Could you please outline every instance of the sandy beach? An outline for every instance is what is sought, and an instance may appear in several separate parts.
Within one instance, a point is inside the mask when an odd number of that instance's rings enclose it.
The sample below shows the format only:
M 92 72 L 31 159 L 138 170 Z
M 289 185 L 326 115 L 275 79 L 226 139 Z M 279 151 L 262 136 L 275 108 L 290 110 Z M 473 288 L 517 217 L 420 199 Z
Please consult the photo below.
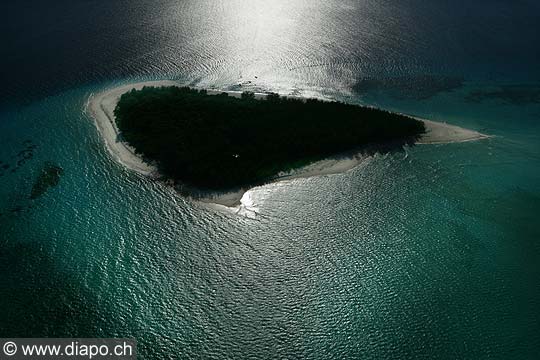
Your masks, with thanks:
M 426 130 L 426 132 L 416 144 L 439 144 L 474 141 L 489 138 L 490 136 L 471 130 L 448 124 L 441 122 L 437 122 L 420 118 L 416 118 L 424 123 Z
M 87 110 L 94 119 L 96 126 L 103 138 L 106 146 L 114 159 L 126 167 L 143 175 L 158 177 L 157 168 L 143 161 L 128 144 L 123 141 L 114 120 L 114 109 L 122 94 L 133 89 L 141 89 L 145 86 L 182 86 L 178 83 L 173 81 L 152 81 L 125 85 L 107 90 L 97 94 L 92 94 L 87 105 Z M 338 156 L 316 162 L 302 168 L 287 172 L 281 173 L 271 182 L 342 173 L 351 170 L 366 160 L 367 156 L 360 154 Z M 475 131 L 444 123 L 424 119 L 415 118 L 425 123 L 426 132 L 416 144 L 440 144 L 473 141 L 488 138 L 489 136 Z M 223 193 L 204 193 L 203 195 L 191 196 L 192 199 L 208 204 L 214 204 L 238 210 L 242 207 L 242 199 L 249 188 Z M 238 91 L 226 91 L 229 95 L 239 97 L 242 93 Z M 224 92 L 217 90 L 208 90 L 208 94 L 218 94 Z M 256 97 L 263 99 L 267 94 L 258 93 Z

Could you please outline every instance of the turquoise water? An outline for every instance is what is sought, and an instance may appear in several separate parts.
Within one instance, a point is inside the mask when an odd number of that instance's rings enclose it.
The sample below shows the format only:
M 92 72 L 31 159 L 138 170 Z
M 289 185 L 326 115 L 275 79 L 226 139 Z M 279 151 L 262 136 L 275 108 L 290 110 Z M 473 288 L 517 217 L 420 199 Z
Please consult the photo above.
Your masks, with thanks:
M 117 50 L 98 48 L 97 58 L 128 52 L 132 60 L 119 57 L 102 68 L 76 59 L 97 44 L 86 26 L 74 29 L 84 35 L 81 53 L 56 81 L 44 73 L 24 75 L 20 64 L 17 81 L 0 112 L 0 160 L 11 167 L 0 172 L 0 336 L 137 337 L 142 358 L 360 358 L 535 359 L 540 349 L 540 255 L 538 214 L 540 210 L 540 85 L 533 65 L 537 55 L 532 48 L 517 71 L 509 71 L 501 51 L 511 40 L 491 41 L 488 34 L 502 30 L 497 16 L 492 27 L 477 39 L 487 46 L 477 53 L 457 29 L 470 30 L 457 7 L 441 1 L 438 6 L 360 3 L 287 3 L 250 8 L 249 16 L 240 12 L 242 1 L 228 7 L 218 2 L 195 6 L 189 1 L 173 12 L 168 11 L 179 3 L 162 1 L 150 11 L 145 1 L 132 6 L 129 25 L 102 26 L 100 31 L 124 46 Z M 239 87 L 332 98 L 357 103 L 364 103 L 475 129 L 495 137 L 478 142 L 410 147 L 401 153 L 377 155 L 346 174 L 292 180 L 255 189 L 250 194 L 257 214 L 246 217 L 188 201 L 170 188 L 123 168 L 111 158 L 85 108 L 90 94 L 118 84 L 157 78 L 177 79 L 190 84 L 230 89 Z M 422 14 L 429 11 L 446 30 L 447 45 L 430 48 L 431 31 L 415 30 L 405 37 L 417 60 L 404 60 L 399 35 L 407 25 L 400 18 L 383 26 L 379 14 L 403 14 L 403 5 Z M 29 198 L 35 180 L 47 160 L 64 168 L 59 184 L 34 201 Z M 385 79 L 376 68 L 380 51 L 405 81 L 375 82 L 355 90 L 356 78 Z M 536 14 L 537 7 L 494 2 L 503 17 L 515 17 L 528 24 L 522 12 Z M 150 35 L 137 41 L 132 32 L 145 25 L 153 35 L 173 29 L 167 38 L 150 45 Z M 218 37 L 213 43 L 209 37 L 183 39 L 201 28 Z M 51 39 L 50 46 L 74 47 L 67 33 L 63 42 Z M 320 22 L 335 26 L 330 35 L 315 31 Z M 515 53 L 527 55 L 525 40 L 515 40 Z M 447 46 L 455 58 L 444 56 L 432 67 L 428 66 Z M 201 14 L 221 13 L 227 13 L 209 24 Z M 284 38 L 294 27 L 298 39 Z M 68 8 L 71 20 L 80 10 Z M 434 71 L 437 65 L 450 71 Z M 465 81 L 449 79 L 448 73 Z M 452 16 L 460 20 L 451 27 Z M 29 93 L 16 90 L 27 86 Z

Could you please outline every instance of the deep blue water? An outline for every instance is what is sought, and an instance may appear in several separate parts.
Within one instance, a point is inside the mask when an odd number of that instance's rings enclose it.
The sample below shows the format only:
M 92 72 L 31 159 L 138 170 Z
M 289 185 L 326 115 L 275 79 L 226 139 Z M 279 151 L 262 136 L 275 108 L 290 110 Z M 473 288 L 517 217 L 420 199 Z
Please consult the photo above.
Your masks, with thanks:
M 536 359 L 540 351 L 540 226 L 537 219 L 540 207 L 540 3 L 534 1 L 182 1 L 3 1 L 0 7 L 2 89 L 0 97 L 0 337 L 136 337 L 143 358 L 359 358 Z M 375 156 L 346 174 L 296 180 L 257 188 L 250 193 L 256 213 L 246 217 L 189 202 L 166 186 L 126 170 L 111 158 L 85 108 L 89 95 L 118 84 L 151 79 L 175 79 L 187 84 L 224 89 L 244 89 L 329 98 L 373 105 L 475 129 L 495 137 L 479 142 L 411 147 L 402 153 Z M 30 199 L 31 189 L 47 161 L 64 168 L 59 183 L 38 199 Z

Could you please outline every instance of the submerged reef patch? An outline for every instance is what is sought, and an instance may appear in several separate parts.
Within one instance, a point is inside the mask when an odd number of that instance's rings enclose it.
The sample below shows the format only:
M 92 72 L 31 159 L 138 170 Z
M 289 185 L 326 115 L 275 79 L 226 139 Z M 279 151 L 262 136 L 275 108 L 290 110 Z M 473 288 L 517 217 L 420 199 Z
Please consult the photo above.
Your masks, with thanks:
M 48 162 L 46 162 L 40 173 L 36 179 L 32 188 L 30 196 L 30 199 L 35 199 L 41 196 L 47 192 L 50 188 L 58 185 L 60 178 L 63 173 L 63 169 L 55 164 Z
M 5 175 L 8 171 L 11 173 L 15 173 L 23 166 L 34 157 L 34 152 L 38 145 L 33 144 L 31 140 L 25 140 L 23 143 L 23 148 L 15 155 L 11 157 L 10 161 L 4 161 L 0 160 L 0 177 Z

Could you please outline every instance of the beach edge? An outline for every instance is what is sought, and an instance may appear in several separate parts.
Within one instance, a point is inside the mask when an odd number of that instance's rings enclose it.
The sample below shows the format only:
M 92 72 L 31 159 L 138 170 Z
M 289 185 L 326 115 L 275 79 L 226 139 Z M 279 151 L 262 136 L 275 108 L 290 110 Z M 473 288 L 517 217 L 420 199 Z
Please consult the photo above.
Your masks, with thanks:
M 139 90 L 146 86 L 154 87 L 169 86 L 186 86 L 171 80 L 161 81 L 147 81 L 123 85 L 107 89 L 95 94 L 91 94 L 88 100 L 86 110 L 93 119 L 107 149 L 113 158 L 125 167 L 140 174 L 156 178 L 160 177 L 157 167 L 144 161 L 131 146 L 122 140 L 120 132 L 114 120 L 114 110 L 122 94 L 132 90 Z M 295 179 L 343 173 L 349 171 L 365 161 L 367 157 L 360 154 L 355 154 L 344 156 L 337 156 L 315 162 L 300 169 L 278 174 L 270 183 Z M 440 122 L 414 117 L 415 119 L 423 122 L 427 131 L 415 144 L 443 144 L 474 141 L 489 138 L 490 136 L 471 130 Z M 197 192 L 196 195 L 186 187 L 189 198 L 207 204 L 215 204 L 230 208 L 241 206 L 243 197 L 247 191 L 258 186 L 247 188 L 242 188 L 226 192 Z M 217 94 L 225 92 L 233 96 L 240 96 L 241 92 L 233 91 L 207 90 L 211 93 Z M 257 98 L 264 98 L 268 94 L 256 93 Z

